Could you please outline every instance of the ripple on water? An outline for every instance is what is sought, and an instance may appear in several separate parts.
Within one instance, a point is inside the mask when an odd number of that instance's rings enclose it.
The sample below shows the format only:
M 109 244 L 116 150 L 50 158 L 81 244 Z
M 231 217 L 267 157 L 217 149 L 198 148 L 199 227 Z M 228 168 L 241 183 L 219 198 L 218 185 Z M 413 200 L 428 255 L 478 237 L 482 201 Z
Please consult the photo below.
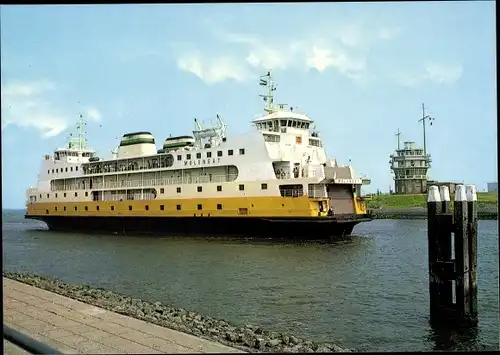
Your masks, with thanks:
M 498 349 L 498 234 L 496 221 L 480 221 L 479 256 L 479 327 L 477 332 L 460 334 L 432 330 L 428 325 L 428 295 L 426 229 L 425 220 L 379 220 L 358 225 L 353 236 L 341 241 L 304 243 L 251 240 L 188 238 L 154 238 L 112 235 L 89 235 L 78 233 L 56 233 L 40 229 L 43 224 L 24 220 L 22 214 L 11 213 L 3 218 L 4 269 L 58 277 L 69 283 L 86 283 L 141 298 L 189 309 L 240 324 L 257 324 L 271 330 L 287 331 L 312 340 L 337 342 L 342 346 L 367 351 L 427 351 L 435 349 Z

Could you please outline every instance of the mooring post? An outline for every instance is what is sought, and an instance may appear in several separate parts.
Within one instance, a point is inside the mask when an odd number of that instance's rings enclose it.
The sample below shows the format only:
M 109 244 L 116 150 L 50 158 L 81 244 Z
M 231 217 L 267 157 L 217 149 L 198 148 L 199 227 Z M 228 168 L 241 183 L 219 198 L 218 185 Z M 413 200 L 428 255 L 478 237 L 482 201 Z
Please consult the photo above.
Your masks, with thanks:
M 441 211 L 442 207 L 440 194 L 437 186 L 429 186 L 428 191 L 427 207 L 428 235 L 428 256 L 429 278 L 430 311 L 431 322 L 440 315 L 438 315 L 440 306 L 439 301 L 440 278 L 435 271 L 435 265 L 438 255 L 438 244 L 439 226 L 437 216 Z
M 477 232 L 478 228 L 477 203 L 477 194 L 475 185 L 466 185 L 466 193 L 468 208 L 468 220 L 469 262 L 469 276 L 470 298 L 470 313 L 472 323 L 477 323 Z
M 439 220 L 437 222 L 438 230 L 437 243 L 438 247 L 437 254 L 437 267 L 439 270 L 439 276 L 441 280 L 439 294 L 441 311 L 448 313 L 454 308 L 453 297 L 454 262 L 452 258 L 453 221 L 453 217 L 450 212 L 450 195 L 448 186 L 440 186 L 439 188 L 441 200 L 441 213 L 435 217 Z
M 454 207 L 454 214 L 455 258 L 456 284 L 456 306 L 458 321 L 466 322 L 470 316 L 471 303 L 470 305 L 469 257 L 468 219 L 468 205 L 465 186 L 459 184 L 456 188 Z

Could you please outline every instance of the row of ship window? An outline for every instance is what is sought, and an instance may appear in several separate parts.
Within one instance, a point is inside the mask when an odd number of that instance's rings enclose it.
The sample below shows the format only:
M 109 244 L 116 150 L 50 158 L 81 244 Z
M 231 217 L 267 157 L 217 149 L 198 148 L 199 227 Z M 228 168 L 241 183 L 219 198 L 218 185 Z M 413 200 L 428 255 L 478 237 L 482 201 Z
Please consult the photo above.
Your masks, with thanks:
M 47 170 L 48 175 L 49 174 L 52 173 L 56 172 L 54 173 L 59 173 L 59 168 L 50 170 Z M 60 171 L 61 173 L 64 172 L 63 168 L 60 168 Z M 78 171 L 78 166 L 75 166 L 75 171 Z M 68 172 L 68 167 L 66 167 L 65 170 L 65 172 Z M 70 171 L 72 172 L 73 171 L 73 167 L 70 167 Z
M 197 210 L 203 210 L 203 205 L 201 204 L 197 204 Z M 176 206 L 176 210 L 180 211 L 181 209 L 182 211 L 182 205 L 178 204 Z M 217 210 L 221 210 L 223 209 L 223 205 L 221 204 L 217 204 Z M 165 205 L 160 205 L 160 210 L 163 211 L 165 210 Z M 149 211 L 149 205 L 145 205 L 144 207 L 146 211 Z M 115 206 L 110 206 L 110 210 L 113 211 L 115 210 Z M 132 211 L 133 209 L 131 205 L 129 205 L 128 208 L 129 211 Z M 88 211 L 89 210 L 88 206 L 85 206 L 83 210 Z M 100 211 L 100 206 L 96 206 L 96 211 Z M 74 211 L 78 211 L 78 210 L 77 206 L 74 206 Z M 63 210 L 63 211 L 67 211 L 66 205 L 65 207 L 64 205 Z M 54 207 L 54 211 L 58 211 L 58 207 Z M 47 208 L 46 210 L 46 214 L 49 214 L 49 210 Z
M 243 155 L 245 154 L 245 150 L 244 148 L 240 148 L 239 151 L 239 155 Z M 229 150 L 228 151 L 228 156 L 232 156 L 234 155 L 234 151 L 231 149 Z M 223 156 L 223 152 L 221 151 L 217 151 L 217 157 L 221 157 Z M 206 152 L 206 156 L 207 158 L 211 158 L 212 156 L 212 152 Z M 201 152 L 197 152 L 199 153 L 196 153 L 196 159 L 201 159 Z M 190 160 L 191 158 L 191 154 L 189 153 L 187 154 L 186 155 L 186 160 Z M 177 160 L 182 160 L 182 155 L 177 155 Z
M 261 186 L 261 190 L 267 190 L 268 186 L 267 187 L 267 183 L 262 183 Z M 245 188 L 244 184 L 239 184 L 239 191 L 243 191 L 246 189 Z M 221 192 L 222 190 L 222 185 L 217 185 L 217 192 Z M 197 186 L 197 192 L 201 192 L 203 191 L 202 186 Z M 181 193 L 181 187 L 177 187 L 176 191 L 177 193 Z M 164 188 L 160 188 L 160 194 L 164 194 Z M 75 198 L 76 196 L 77 198 L 78 194 L 76 191 L 74 194 Z M 55 198 L 57 198 L 59 194 L 55 193 Z M 85 192 L 85 196 L 88 197 L 88 192 Z M 64 193 L 64 197 L 67 197 L 67 193 Z M 50 198 L 50 194 L 47 194 L 47 198 Z M 42 198 L 42 194 L 40 194 L 40 199 Z
M 59 173 L 59 168 L 50 170 L 47 171 L 48 174 L 53 173 Z M 245 149 L 240 147 L 239 152 L 240 156 L 245 154 Z M 235 152 L 231 149 L 227 151 L 229 156 L 233 156 Z M 211 158 L 212 156 L 212 152 L 206 152 L 206 156 L 207 158 Z M 222 157 L 223 153 L 222 151 L 217 151 L 217 155 L 218 157 Z M 196 159 L 201 159 L 201 153 L 199 152 L 197 153 L 196 154 Z M 191 154 L 189 153 L 187 154 L 186 155 L 186 160 L 191 160 Z M 60 170 L 61 174 L 63 171 L 68 172 L 68 167 L 66 167 L 64 171 L 62 167 Z M 177 155 L 177 160 L 182 160 L 182 155 Z M 76 166 L 74 171 L 78 171 L 78 166 Z M 73 167 L 70 167 L 70 171 L 73 171 Z

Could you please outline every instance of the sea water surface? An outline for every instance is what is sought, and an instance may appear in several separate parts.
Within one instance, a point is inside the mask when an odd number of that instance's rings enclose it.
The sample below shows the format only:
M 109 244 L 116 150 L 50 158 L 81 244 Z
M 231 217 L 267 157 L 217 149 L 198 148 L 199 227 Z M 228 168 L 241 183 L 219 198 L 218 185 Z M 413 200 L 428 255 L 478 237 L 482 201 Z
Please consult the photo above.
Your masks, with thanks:
M 168 238 L 49 232 L 43 223 L 23 219 L 24 211 L 3 211 L 3 256 L 4 270 L 56 277 L 68 283 L 93 285 L 147 300 L 159 301 L 168 305 L 192 310 L 238 324 L 256 324 L 270 330 L 285 331 L 316 341 L 328 341 L 360 351 L 417 351 L 440 350 L 499 350 L 498 221 L 480 221 L 478 240 L 478 292 L 479 326 L 475 329 L 461 333 L 431 329 L 428 321 L 429 315 L 426 220 L 377 220 L 355 226 L 354 235 L 341 241 L 308 243 L 243 240 L 224 238 Z

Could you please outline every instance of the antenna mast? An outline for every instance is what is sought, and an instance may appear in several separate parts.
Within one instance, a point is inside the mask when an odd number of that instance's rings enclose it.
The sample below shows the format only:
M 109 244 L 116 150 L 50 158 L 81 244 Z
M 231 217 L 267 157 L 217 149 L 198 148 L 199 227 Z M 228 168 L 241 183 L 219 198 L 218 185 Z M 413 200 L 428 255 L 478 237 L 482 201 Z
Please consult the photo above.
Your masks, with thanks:
M 71 136 L 69 144 L 69 148 L 84 149 L 87 147 L 87 140 L 85 136 L 86 135 L 85 128 L 87 124 L 86 120 L 84 119 L 82 114 L 80 114 L 79 120 L 78 120 L 76 125 L 77 129 L 77 137 L 72 137 L 72 134 Z
M 398 131 L 396 135 L 397 137 L 397 149 L 400 150 L 400 134 L 401 136 L 402 132 L 401 133 L 398 127 Z
M 428 115 L 425 115 L 425 107 L 423 102 L 422 104 L 422 118 L 417 122 L 422 122 L 423 128 L 423 145 L 424 155 L 427 156 L 426 149 L 426 126 L 425 124 L 426 120 L 429 120 L 431 127 L 432 125 L 432 121 L 436 119 Z
M 273 93 L 276 89 L 276 84 L 275 86 L 273 79 L 272 81 L 271 71 L 267 71 L 269 72 L 265 75 L 260 77 L 260 80 L 259 85 L 262 86 L 266 86 L 268 90 L 267 95 L 259 95 L 266 103 L 264 110 L 265 111 L 271 114 L 274 110 L 273 103 L 274 102 Z

